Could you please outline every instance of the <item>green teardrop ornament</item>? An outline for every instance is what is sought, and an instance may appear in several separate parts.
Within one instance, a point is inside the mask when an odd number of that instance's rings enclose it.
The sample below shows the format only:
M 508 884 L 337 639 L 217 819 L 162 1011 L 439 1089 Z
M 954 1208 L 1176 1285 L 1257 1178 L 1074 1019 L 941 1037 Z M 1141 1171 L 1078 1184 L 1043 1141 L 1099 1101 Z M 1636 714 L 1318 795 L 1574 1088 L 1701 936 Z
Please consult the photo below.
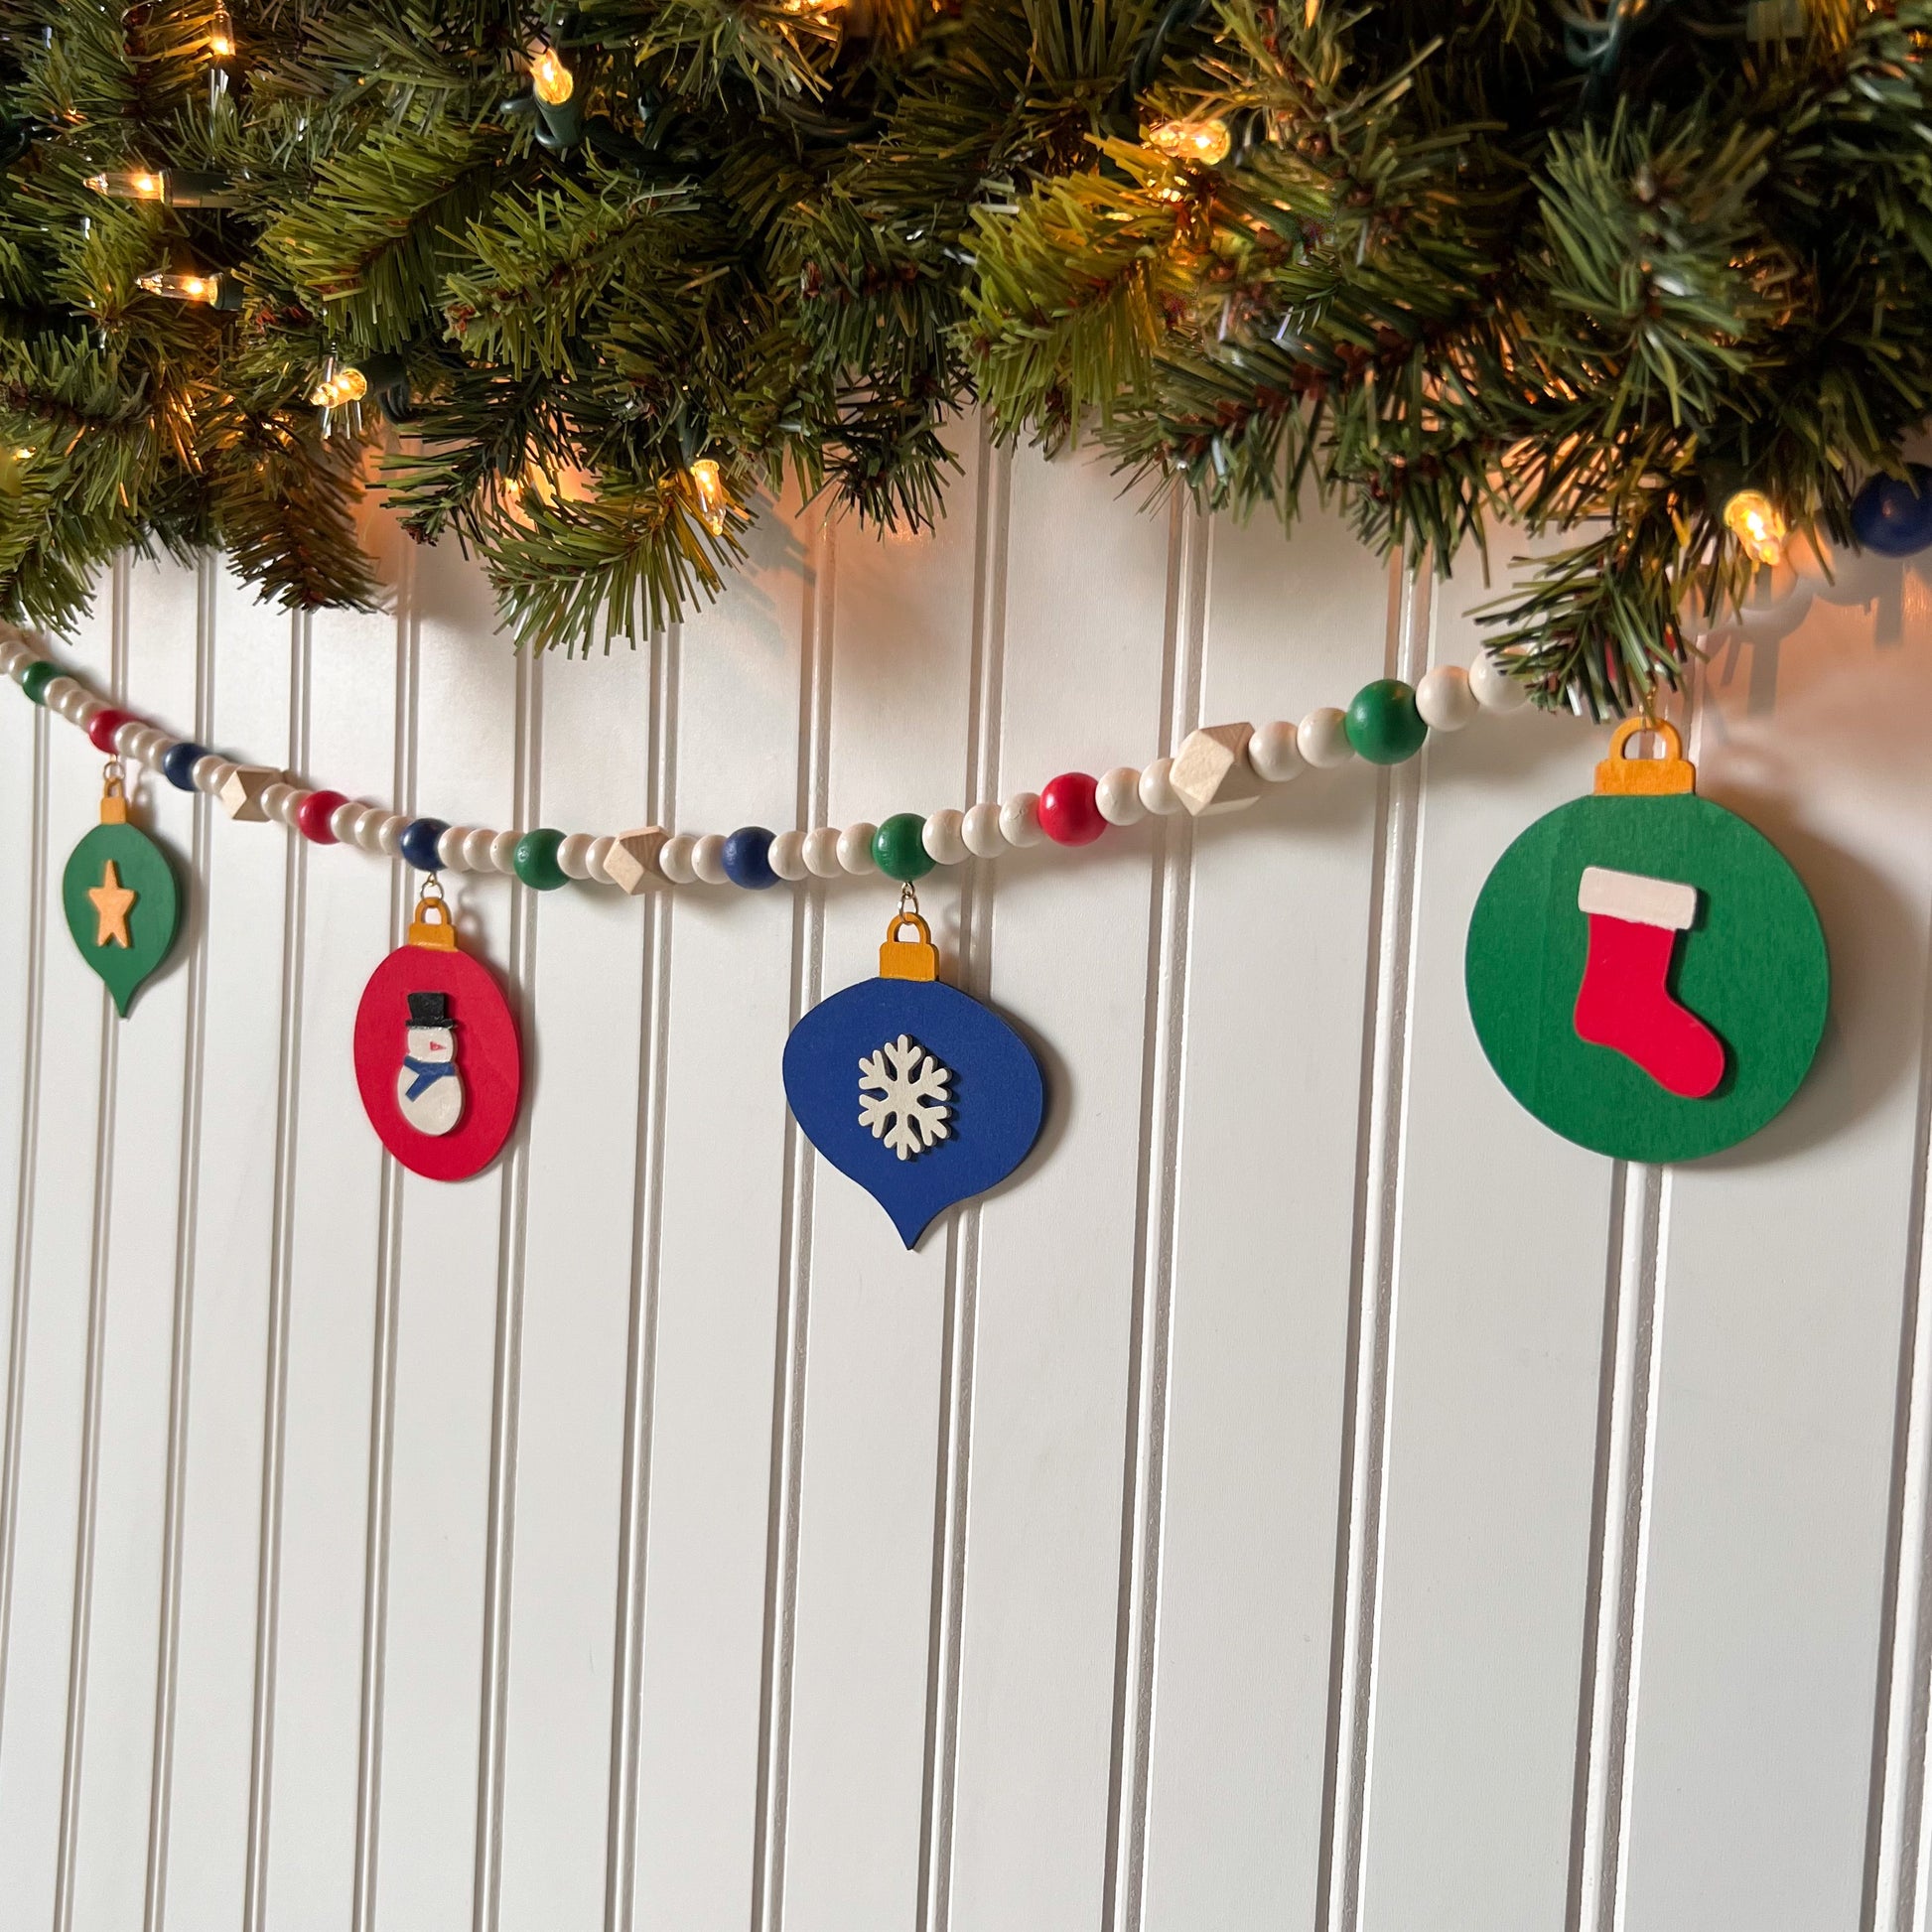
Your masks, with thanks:
M 103 821 L 81 839 L 69 859 L 63 878 L 63 904 L 69 929 L 85 963 L 105 982 L 119 1015 L 124 1019 L 137 989 L 161 966 L 172 944 L 178 923 L 179 896 L 173 869 L 159 845 L 125 819 L 125 801 L 111 792 L 102 802 Z

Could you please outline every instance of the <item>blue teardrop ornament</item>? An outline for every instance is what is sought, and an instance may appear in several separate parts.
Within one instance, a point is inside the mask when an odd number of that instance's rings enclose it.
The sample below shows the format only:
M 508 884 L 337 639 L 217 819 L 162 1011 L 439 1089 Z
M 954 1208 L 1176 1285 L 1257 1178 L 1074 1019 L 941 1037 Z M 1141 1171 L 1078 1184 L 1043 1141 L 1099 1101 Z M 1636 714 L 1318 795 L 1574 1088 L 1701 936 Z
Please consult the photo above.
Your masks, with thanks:
M 1045 1093 L 1038 1063 L 1019 1034 L 986 1006 L 936 979 L 936 953 L 923 920 L 909 913 L 895 917 L 881 951 L 881 975 L 835 993 L 806 1014 L 792 1030 L 783 1052 L 783 1080 L 791 1112 L 819 1154 L 879 1200 L 909 1250 L 940 1212 L 999 1183 L 1022 1164 L 1038 1137 Z M 904 925 L 917 926 L 917 943 L 897 938 Z

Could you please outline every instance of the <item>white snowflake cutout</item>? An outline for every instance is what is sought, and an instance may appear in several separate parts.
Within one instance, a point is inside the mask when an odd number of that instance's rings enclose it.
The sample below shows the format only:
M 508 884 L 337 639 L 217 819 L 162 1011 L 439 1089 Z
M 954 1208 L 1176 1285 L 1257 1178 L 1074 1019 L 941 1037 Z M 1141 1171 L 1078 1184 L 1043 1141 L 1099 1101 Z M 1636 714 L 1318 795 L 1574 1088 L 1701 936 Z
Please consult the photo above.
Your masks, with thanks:
M 948 1137 L 949 1106 L 945 1102 L 950 1072 L 906 1035 L 902 1035 L 860 1059 L 860 1121 L 902 1162 Z

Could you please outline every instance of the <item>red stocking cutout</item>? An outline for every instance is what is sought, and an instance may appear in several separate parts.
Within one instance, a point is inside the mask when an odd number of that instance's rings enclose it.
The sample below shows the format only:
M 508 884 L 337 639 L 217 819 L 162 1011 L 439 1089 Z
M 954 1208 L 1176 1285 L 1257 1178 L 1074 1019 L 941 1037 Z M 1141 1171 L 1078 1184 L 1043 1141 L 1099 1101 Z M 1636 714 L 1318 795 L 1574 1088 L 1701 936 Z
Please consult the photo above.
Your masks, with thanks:
M 1724 1076 L 1726 1050 L 1714 1033 L 1670 994 L 1669 979 L 1677 936 L 1696 916 L 1697 891 L 1687 885 L 1592 866 L 1583 873 L 1578 905 L 1589 917 L 1589 949 L 1573 1019 L 1579 1037 L 1624 1054 L 1671 1093 L 1690 1100 L 1707 1097 Z

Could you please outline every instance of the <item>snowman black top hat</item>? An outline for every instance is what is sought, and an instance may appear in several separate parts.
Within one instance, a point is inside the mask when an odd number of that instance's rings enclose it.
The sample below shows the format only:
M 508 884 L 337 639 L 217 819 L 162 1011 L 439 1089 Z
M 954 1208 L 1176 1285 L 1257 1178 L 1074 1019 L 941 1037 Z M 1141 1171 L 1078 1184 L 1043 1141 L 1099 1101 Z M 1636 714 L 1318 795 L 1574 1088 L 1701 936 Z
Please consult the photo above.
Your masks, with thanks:
M 454 1025 L 448 1010 L 448 997 L 444 992 L 412 992 L 406 995 L 410 1012 L 410 1025 L 415 1028 L 450 1027 Z

